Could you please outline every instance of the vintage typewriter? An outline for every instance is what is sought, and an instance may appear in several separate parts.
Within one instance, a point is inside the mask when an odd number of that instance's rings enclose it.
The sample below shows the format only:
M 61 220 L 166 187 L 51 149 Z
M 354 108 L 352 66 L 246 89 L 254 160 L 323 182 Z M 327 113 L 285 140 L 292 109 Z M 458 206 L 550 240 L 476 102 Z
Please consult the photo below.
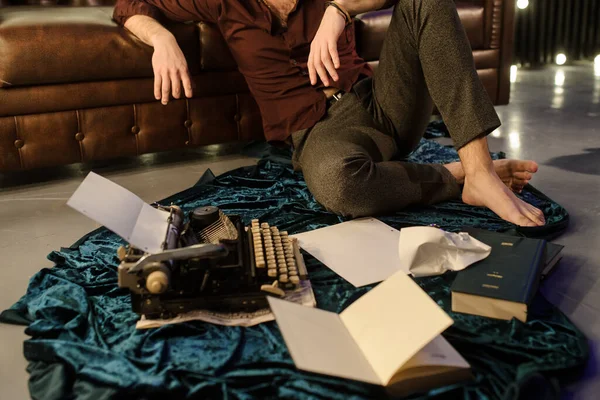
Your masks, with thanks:
M 254 219 L 249 227 L 244 226 L 239 216 L 225 214 L 216 207 L 210 206 L 197 208 L 190 212 L 187 221 L 182 210 L 178 206 L 158 207 L 171 213 L 162 252 L 150 254 L 130 246 L 119 248 L 118 255 L 121 261 L 118 270 L 118 286 L 131 290 L 132 310 L 148 319 L 169 318 L 192 310 L 203 309 L 225 312 L 251 311 L 268 307 L 267 296 L 285 297 L 287 291 L 296 290 L 307 277 L 306 268 L 296 239 L 289 237 L 286 232 Z

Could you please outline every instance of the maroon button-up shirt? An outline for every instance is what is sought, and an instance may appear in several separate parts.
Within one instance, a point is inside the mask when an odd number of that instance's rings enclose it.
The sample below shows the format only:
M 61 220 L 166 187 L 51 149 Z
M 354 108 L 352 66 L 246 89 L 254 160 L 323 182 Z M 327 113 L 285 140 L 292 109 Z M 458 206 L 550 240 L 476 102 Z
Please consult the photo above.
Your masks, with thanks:
M 215 24 L 221 31 L 260 109 L 266 139 L 270 141 L 285 141 L 292 132 L 311 127 L 323 117 L 326 111 L 326 99 L 321 81 L 313 87 L 310 83 L 307 66 L 310 45 L 318 29 L 326 8 L 326 0 L 299 0 L 296 9 L 289 14 L 286 28 L 280 29 L 268 7 L 261 0 L 118 0 L 112 18 L 122 26 L 128 18 L 134 15 L 147 15 L 159 21 L 164 17 L 176 21 L 201 21 Z M 357 55 L 355 47 L 354 26 L 348 25 L 338 41 L 340 66 L 338 70 L 339 80 L 331 85 L 348 92 L 361 74 L 371 76 L 371 68 Z

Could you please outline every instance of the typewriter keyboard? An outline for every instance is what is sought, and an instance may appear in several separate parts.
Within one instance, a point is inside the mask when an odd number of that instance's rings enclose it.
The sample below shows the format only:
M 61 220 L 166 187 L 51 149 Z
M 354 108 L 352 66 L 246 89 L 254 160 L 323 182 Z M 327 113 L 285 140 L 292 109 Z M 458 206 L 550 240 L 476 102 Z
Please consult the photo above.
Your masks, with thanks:
M 300 282 L 300 273 L 298 267 L 296 257 L 296 249 L 293 239 L 289 237 L 287 231 L 279 231 L 277 227 L 270 227 L 268 223 L 260 223 L 256 219 L 252 221 L 251 229 L 255 264 L 258 269 L 266 269 L 268 277 L 273 279 L 273 285 L 264 285 L 261 289 L 276 294 L 281 294 L 281 288 L 287 288 L 294 289 Z M 271 286 L 272 289 L 267 288 L 266 286 Z

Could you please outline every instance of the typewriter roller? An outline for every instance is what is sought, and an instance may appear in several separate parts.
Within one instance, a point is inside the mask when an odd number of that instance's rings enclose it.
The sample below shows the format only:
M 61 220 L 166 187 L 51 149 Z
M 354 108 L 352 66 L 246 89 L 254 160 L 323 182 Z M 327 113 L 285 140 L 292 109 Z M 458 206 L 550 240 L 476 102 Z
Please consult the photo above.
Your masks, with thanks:
M 170 223 L 166 234 L 162 253 L 148 254 L 130 246 L 119 250 L 119 286 L 130 289 L 133 310 L 147 318 L 167 318 L 196 309 L 208 309 L 218 311 L 251 311 L 269 306 L 265 296 L 285 296 L 286 292 L 296 290 L 307 277 L 305 265 L 296 239 L 290 238 L 286 232 L 252 219 L 250 227 L 244 227 L 239 217 L 234 215 L 227 216 L 218 208 L 209 206 L 195 209 L 189 215 L 188 221 L 184 223 L 184 214 L 177 206 L 164 208 L 170 212 Z

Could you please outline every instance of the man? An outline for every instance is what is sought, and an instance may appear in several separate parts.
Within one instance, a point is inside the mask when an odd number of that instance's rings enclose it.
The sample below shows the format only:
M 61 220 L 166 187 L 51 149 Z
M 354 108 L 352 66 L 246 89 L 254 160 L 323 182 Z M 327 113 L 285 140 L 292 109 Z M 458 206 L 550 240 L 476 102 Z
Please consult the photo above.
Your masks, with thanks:
M 530 161 L 506 160 L 491 162 L 486 136 L 501 124 L 476 72 L 469 44 L 452 0 L 284 0 L 118 0 L 113 18 L 146 43 L 154 47 L 155 97 L 166 104 L 170 97 L 192 96 L 192 87 L 185 59 L 173 36 L 159 23 L 165 18 L 176 21 L 202 21 L 215 24 L 221 31 L 261 111 L 266 139 L 290 143 L 294 150 L 293 161 L 296 169 L 302 170 L 309 189 L 318 201 L 329 210 L 347 216 L 355 217 L 392 212 L 413 204 L 430 204 L 461 196 L 465 203 L 489 208 L 504 219 L 521 226 L 536 226 L 545 224 L 543 213 L 515 196 L 537 171 L 537 163 Z M 414 150 L 425 130 L 435 102 L 458 150 L 461 162 L 442 165 L 408 163 L 396 160 Z M 375 74 L 356 53 L 351 15 L 389 7 L 395 7 L 378 66 Z

